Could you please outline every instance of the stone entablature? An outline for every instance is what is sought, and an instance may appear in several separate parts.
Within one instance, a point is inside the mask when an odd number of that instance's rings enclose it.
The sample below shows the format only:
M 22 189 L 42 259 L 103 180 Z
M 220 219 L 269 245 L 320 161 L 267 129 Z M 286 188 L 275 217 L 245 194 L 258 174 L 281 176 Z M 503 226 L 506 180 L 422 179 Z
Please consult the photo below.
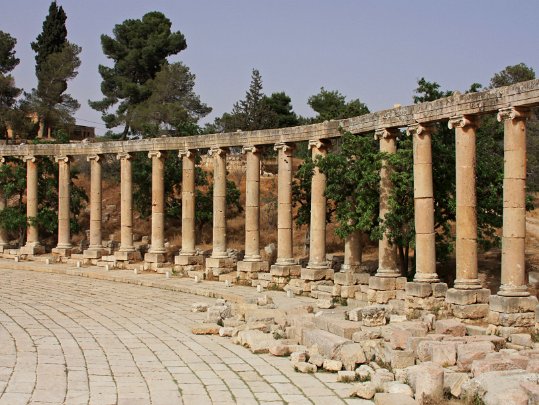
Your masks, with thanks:
M 175 150 L 207 149 L 218 146 L 223 147 L 272 144 L 283 142 L 295 142 L 340 137 L 340 130 L 349 131 L 356 134 L 370 132 L 380 128 L 391 128 L 406 127 L 417 122 L 424 123 L 446 120 L 451 117 L 463 115 L 478 115 L 497 112 L 501 108 L 539 105 L 539 79 L 478 93 L 458 94 L 430 102 L 394 108 L 347 119 L 329 121 L 317 124 L 277 129 L 191 136 L 175 138 L 156 138 L 140 140 L 104 142 L 81 144 L 1 145 L 0 156 L 55 155 L 86 155 Z

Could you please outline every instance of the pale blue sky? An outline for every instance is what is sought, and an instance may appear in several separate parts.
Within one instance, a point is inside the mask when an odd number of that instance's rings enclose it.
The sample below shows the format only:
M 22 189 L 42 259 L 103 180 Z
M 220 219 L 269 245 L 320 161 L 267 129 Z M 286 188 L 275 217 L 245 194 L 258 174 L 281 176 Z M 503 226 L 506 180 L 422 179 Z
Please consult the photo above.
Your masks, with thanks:
M 475 81 L 486 85 L 492 75 L 508 65 L 524 62 L 539 72 L 539 2 L 535 0 L 392 0 L 364 1 L 354 0 L 258 0 L 58 0 L 67 13 L 68 39 L 82 47 L 82 64 L 77 78 L 69 84 L 69 91 L 82 105 L 76 116 L 80 124 L 96 126 L 99 133 L 103 132 L 100 115 L 88 107 L 87 99 L 101 99 L 98 63 L 109 64 L 102 53 L 99 38 L 102 33 L 111 34 L 113 26 L 129 18 L 139 18 L 148 11 L 157 10 L 166 14 L 172 22 L 174 30 L 179 30 L 186 36 L 188 48 L 171 60 L 183 60 L 197 76 L 197 90 L 203 101 L 214 108 L 210 119 L 231 109 L 234 102 L 243 97 L 249 84 L 252 67 L 259 69 L 263 77 L 265 94 L 283 90 L 290 95 L 296 112 L 308 116 L 313 114 L 306 102 L 309 96 L 318 92 L 321 86 L 331 90 L 338 90 L 350 98 L 359 98 L 373 111 L 392 107 L 394 103 L 411 104 L 413 91 L 420 76 L 440 83 L 443 88 L 464 91 Z M 35 86 L 34 55 L 29 43 L 40 33 L 50 0 L 0 0 L 0 28 L 17 38 L 17 55 L 22 61 L 14 72 L 18 86 L 28 90 Z

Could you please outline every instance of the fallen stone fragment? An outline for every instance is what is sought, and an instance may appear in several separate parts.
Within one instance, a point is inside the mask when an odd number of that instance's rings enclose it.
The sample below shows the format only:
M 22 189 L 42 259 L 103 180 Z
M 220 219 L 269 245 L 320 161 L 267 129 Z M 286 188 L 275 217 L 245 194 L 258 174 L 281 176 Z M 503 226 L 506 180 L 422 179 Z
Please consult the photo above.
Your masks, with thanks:
M 290 354 L 290 361 L 294 363 L 298 363 L 307 362 L 308 358 L 306 351 L 296 351 Z
M 489 359 L 485 358 L 485 359 L 473 361 L 471 367 L 471 372 L 473 377 L 476 377 L 484 373 L 489 372 L 496 371 L 513 370 L 522 369 L 516 365 L 508 358 L 504 359 Z
M 208 309 L 208 304 L 200 302 L 196 303 L 195 302 L 192 306 L 192 312 L 206 312 Z
M 492 352 L 494 349 L 494 345 L 490 342 L 484 341 L 482 342 L 474 342 L 466 344 L 461 344 L 457 346 L 457 364 L 461 370 L 465 371 L 469 371 L 471 368 L 472 362 L 476 360 L 480 360 L 485 358 L 486 354 Z
M 323 361 L 323 365 L 322 366 L 324 370 L 331 372 L 337 372 L 341 370 L 344 364 L 340 361 L 327 359 Z M 311 358 L 309 361 L 310 362 Z
M 369 306 L 363 307 L 361 311 L 362 315 L 362 319 L 363 325 L 371 327 L 376 326 L 381 326 L 386 324 L 386 314 L 385 307 L 381 305 L 373 305 Z
M 355 396 L 356 396 L 363 399 L 372 399 L 376 393 L 376 386 L 371 382 L 363 382 L 355 385 L 354 388 Z
M 319 368 L 323 366 L 325 360 L 324 357 L 319 354 L 316 353 L 309 356 L 309 360 L 308 362 L 315 365 Z
M 432 362 L 433 362 L 443 367 L 452 366 L 456 364 L 456 355 L 457 353 L 456 348 L 456 344 L 453 342 L 437 342 L 432 345 Z
M 338 371 L 337 376 L 337 382 L 352 382 L 356 380 L 356 375 L 354 371 Z
M 294 367 L 296 371 L 298 371 L 302 373 L 314 373 L 317 371 L 317 367 L 315 365 L 305 362 L 297 362 L 299 363 L 294 363 Z
M 408 385 L 397 381 L 393 381 L 389 382 L 384 383 L 384 392 L 394 394 L 405 395 L 403 396 L 413 397 L 413 392 L 412 388 Z
M 400 394 L 386 393 L 377 393 L 374 398 L 374 404 L 377 405 L 417 405 L 416 401 L 408 396 L 404 396 Z
M 229 327 L 221 327 L 219 330 L 219 335 L 222 337 L 232 337 L 234 333 L 235 328 Z
M 375 374 L 375 370 L 370 367 L 370 366 L 363 364 L 358 367 L 355 371 L 358 380 L 362 382 L 369 381 L 371 380 L 373 375 Z
M 334 308 L 334 306 L 333 299 L 329 298 L 319 298 L 318 300 L 317 298 L 316 306 L 321 309 L 329 309 Z
M 196 335 L 218 335 L 221 327 L 219 325 L 215 324 L 216 325 L 204 325 L 196 326 L 192 328 L 192 333 Z
M 444 370 L 444 390 L 450 392 L 452 396 L 456 398 L 460 398 L 462 390 L 462 385 L 466 383 L 470 378 L 468 377 L 468 373 L 454 372 L 449 372 L 448 370 Z
M 384 384 L 391 381 L 394 381 L 394 375 L 390 371 L 386 369 L 381 368 L 377 370 L 376 370 L 374 374 L 371 378 L 371 380 L 375 386 L 378 391 L 379 391 L 383 390 Z
M 426 404 L 439 403 L 443 397 L 443 392 L 444 370 L 441 366 L 431 362 L 427 362 L 407 368 L 408 378 L 411 386 L 414 391 L 416 400 L 419 405 Z
M 346 370 L 350 371 L 354 371 L 358 364 L 366 363 L 366 357 L 362 347 L 359 343 L 351 343 L 341 346 L 338 350 L 335 359 L 340 360 L 343 364 Z
M 280 344 L 276 344 L 276 345 L 270 347 L 269 349 L 269 353 L 275 356 L 283 357 L 291 355 L 290 354 L 290 347 L 287 345 Z
M 435 321 L 435 330 L 437 334 L 448 334 L 454 336 L 465 336 L 466 332 L 466 326 L 460 321 L 456 319 L 446 319 L 442 320 Z

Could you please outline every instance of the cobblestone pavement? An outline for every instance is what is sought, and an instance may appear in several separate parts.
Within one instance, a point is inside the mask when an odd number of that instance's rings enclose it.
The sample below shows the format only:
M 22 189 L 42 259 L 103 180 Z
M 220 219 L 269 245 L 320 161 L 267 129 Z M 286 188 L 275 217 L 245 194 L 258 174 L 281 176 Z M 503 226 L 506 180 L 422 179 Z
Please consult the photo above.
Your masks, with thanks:
M 335 382 L 335 374 L 321 373 L 310 375 L 294 372 L 288 359 L 264 355 L 256 355 L 224 338 L 191 335 L 191 326 L 203 318 L 204 314 L 191 312 L 191 306 L 195 301 L 212 303 L 212 299 L 158 289 L 114 282 L 19 270 L 0 270 L 0 405 L 35 404 L 123 404 L 127 405 L 148 404 L 254 404 L 258 403 L 325 404 L 361 403 L 361 400 L 345 397 L 351 385 Z

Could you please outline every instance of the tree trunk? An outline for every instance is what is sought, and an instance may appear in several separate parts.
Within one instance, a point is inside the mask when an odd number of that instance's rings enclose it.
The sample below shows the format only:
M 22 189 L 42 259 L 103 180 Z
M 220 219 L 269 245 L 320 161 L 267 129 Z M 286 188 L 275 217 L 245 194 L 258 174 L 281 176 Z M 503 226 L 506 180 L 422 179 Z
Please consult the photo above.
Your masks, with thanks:
M 129 126 L 130 125 L 126 124 L 122 133 L 122 135 L 120 139 L 121 140 L 126 140 L 129 130 Z
M 409 244 L 407 244 L 404 249 L 404 264 L 403 273 L 406 277 L 408 276 L 409 266 L 409 257 L 410 249 Z

